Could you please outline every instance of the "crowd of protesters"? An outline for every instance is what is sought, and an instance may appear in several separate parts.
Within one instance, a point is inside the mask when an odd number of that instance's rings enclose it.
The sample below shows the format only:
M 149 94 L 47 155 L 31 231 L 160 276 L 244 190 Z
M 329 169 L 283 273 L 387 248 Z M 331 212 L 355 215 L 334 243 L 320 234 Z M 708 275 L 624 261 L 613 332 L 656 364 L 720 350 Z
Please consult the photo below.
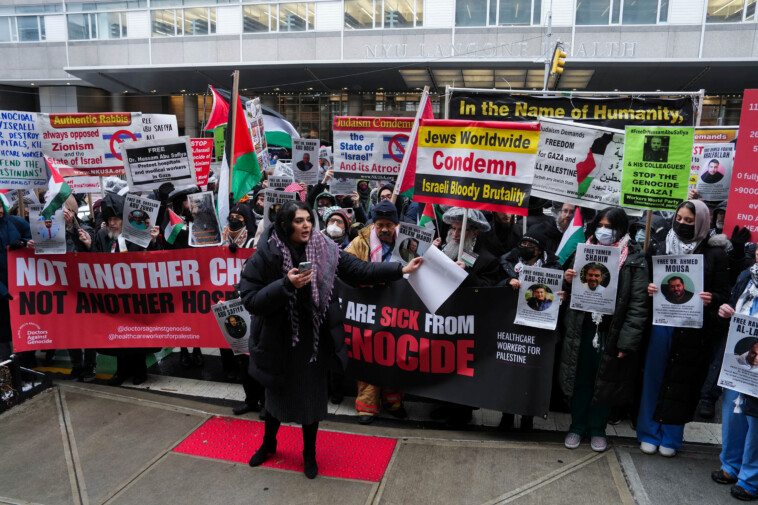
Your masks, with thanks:
M 732 314 L 758 314 L 758 254 L 747 230 L 735 228 L 729 239 L 724 233 L 725 202 L 702 202 L 695 192 L 673 212 L 654 212 L 647 248 L 645 218 L 629 218 L 622 208 L 576 209 L 574 205 L 531 198 L 528 217 L 443 207 L 434 245 L 469 273 L 462 286 L 520 288 L 519 273 L 525 265 L 562 270 L 564 280 L 558 330 L 553 405 L 563 404 L 572 417 L 564 446 L 574 450 L 587 438 L 593 451 L 606 451 L 606 426 L 627 415 L 635 426 L 642 453 L 674 457 L 682 444 L 685 425 L 697 414 L 712 419 L 721 390 L 716 384 Z M 323 181 L 310 188 L 294 183 L 285 190 L 297 193 L 296 200 L 280 207 L 269 227 L 262 226 L 267 181 L 254 188 L 246 202 L 233 203 L 222 232 L 223 245 L 232 248 L 258 248 L 245 265 L 239 289 L 244 305 L 256 318 L 251 333 L 250 357 L 220 352 L 226 379 L 242 381 L 247 399 L 233 413 L 259 412 L 265 420 L 265 438 L 249 464 L 257 467 L 276 451 L 276 436 L 281 421 L 303 424 L 305 474 L 311 479 L 318 473 L 315 452 L 318 423 L 326 417 L 328 399 L 338 404 L 356 383 L 355 407 L 360 424 L 370 424 L 383 410 L 397 418 L 407 417 L 403 393 L 344 376 L 346 357 L 340 311 L 332 287 L 337 276 L 351 284 L 369 285 L 392 281 L 419 268 L 424 258 L 413 259 L 406 268 L 391 260 L 400 222 L 416 223 L 424 207 L 402 196 L 392 201 L 393 185 L 359 179 L 352 195 L 332 195 L 327 188 L 333 172 L 323 165 Z M 87 220 L 77 211 L 82 202 L 71 196 L 64 206 L 67 252 L 110 252 L 188 248 L 187 230 L 170 245 L 161 234 L 171 211 L 190 221 L 186 195 L 199 189 L 165 184 L 148 196 L 161 202 L 159 222 L 151 230 L 151 242 L 145 249 L 123 239 L 121 232 L 125 186 L 116 180 Z M 576 274 L 573 255 L 561 262 L 555 252 L 576 211 L 582 214 L 586 242 L 620 249 L 617 295 L 613 314 L 605 315 L 568 308 L 572 281 Z M 679 328 L 652 324 L 652 255 L 702 254 L 704 259 L 704 290 L 697 295 L 704 305 L 703 328 Z M 722 409 L 723 433 L 722 467 L 711 474 L 715 482 L 732 485 L 731 494 L 744 501 L 758 498 L 758 399 L 725 389 Z M 146 358 L 154 349 L 70 349 L 72 379 L 95 381 L 96 352 L 116 355 L 117 370 L 108 383 L 118 386 L 130 377 L 135 385 L 148 380 Z M 34 246 L 27 220 L 0 210 L 0 321 L 0 362 L 11 354 L 6 250 Z M 473 407 L 440 402 L 429 415 L 453 428 L 461 428 L 471 421 Z M 203 366 L 201 350 L 180 349 L 179 360 L 184 367 Z M 514 429 L 515 413 L 503 412 L 499 430 Z M 457 260 L 460 248 L 477 258 L 473 266 Z M 520 416 L 520 430 L 532 429 L 532 417 Z M 758 366 L 757 350 L 745 358 Z M 297 268 L 302 262 L 311 265 L 305 272 Z M 462 225 L 464 213 L 468 215 L 465 234 Z

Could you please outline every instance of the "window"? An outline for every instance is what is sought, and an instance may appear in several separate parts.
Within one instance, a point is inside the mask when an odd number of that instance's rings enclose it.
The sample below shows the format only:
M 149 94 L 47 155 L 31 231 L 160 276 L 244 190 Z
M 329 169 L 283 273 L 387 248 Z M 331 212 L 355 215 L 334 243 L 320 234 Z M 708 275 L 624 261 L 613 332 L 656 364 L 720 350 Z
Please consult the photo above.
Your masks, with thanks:
M 216 12 L 215 8 L 201 7 L 203 8 L 196 8 L 184 9 L 183 13 L 184 21 L 184 35 L 207 35 L 216 33 L 215 26 L 216 20 L 215 16 Z
M 15 19 L 14 17 L 0 17 L 0 42 L 14 42 L 18 40 L 18 35 L 17 35 Z
M 406 28 L 419 27 L 423 25 L 423 0 L 345 0 L 345 28 L 350 29 L 395 28 Z
M 668 0 L 583 0 L 576 3 L 576 25 L 597 25 L 620 24 L 636 25 L 645 24 L 654 24 L 667 21 L 668 13 Z
M 116 10 L 127 10 L 143 8 L 147 8 L 147 0 L 124 0 L 120 1 L 83 2 L 66 2 L 66 12 L 90 12 Z M 157 3 L 154 0 L 153 4 Z
M 708 4 L 706 18 L 706 22 L 711 23 L 751 21 L 755 19 L 755 12 L 756 0 L 708 0 Z
M 623 24 L 656 24 L 657 20 L 658 0 L 637 0 L 633 2 L 628 1 L 624 2 L 623 11 Z
M 313 29 L 314 17 L 314 5 L 311 3 L 289 3 L 278 5 L 279 15 L 279 31 L 304 31 Z
M 250 32 L 269 32 L 270 5 L 265 5 L 249 5 L 243 6 L 243 31 L 247 33 Z
M 293 31 L 308 31 L 314 29 L 315 15 L 315 4 L 311 2 L 300 2 L 296 3 L 266 4 L 243 5 L 243 32 L 248 33 L 276 31 L 288 32 Z
M 471 26 L 503 26 L 541 24 L 541 0 L 456 0 L 456 26 L 460 27 Z
M 169 9 L 155 10 L 151 12 L 152 24 L 152 31 L 153 35 L 158 37 L 165 36 L 186 36 L 215 34 L 216 30 L 216 8 L 201 7 L 199 8 L 177 9 Z
M 126 13 L 122 12 L 110 12 L 108 13 L 71 14 L 67 15 L 68 35 L 69 40 L 111 39 L 124 38 L 127 36 L 126 18 Z
M 16 17 L 18 33 L 18 41 L 41 41 L 46 39 L 45 32 L 44 17 L 40 16 L 20 16 Z

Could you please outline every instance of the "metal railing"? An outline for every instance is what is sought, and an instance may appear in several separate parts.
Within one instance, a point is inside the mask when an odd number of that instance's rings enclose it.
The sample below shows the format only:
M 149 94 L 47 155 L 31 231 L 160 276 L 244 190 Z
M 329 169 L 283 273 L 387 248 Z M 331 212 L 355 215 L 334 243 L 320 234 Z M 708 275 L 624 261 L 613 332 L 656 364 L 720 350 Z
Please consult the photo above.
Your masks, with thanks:
M 11 355 L 10 359 L 0 362 L 0 414 L 34 396 L 47 388 L 52 386 L 51 378 L 47 374 L 28 369 L 20 366 L 18 357 L 15 355 Z

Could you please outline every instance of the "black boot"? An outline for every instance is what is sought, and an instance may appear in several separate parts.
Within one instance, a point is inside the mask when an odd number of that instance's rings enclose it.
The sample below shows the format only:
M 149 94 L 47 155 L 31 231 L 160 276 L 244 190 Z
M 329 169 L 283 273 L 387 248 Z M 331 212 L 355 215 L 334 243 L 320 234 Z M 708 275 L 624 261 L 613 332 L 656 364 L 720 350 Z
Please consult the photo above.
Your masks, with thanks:
M 316 441 L 318 429 L 318 422 L 308 425 L 303 425 L 302 429 L 303 433 L 303 440 L 304 448 L 303 452 L 304 468 L 304 473 L 307 478 L 314 479 L 318 473 L 318 468 L 315 455 L 316 453 Z
M 276 437 L 280 426 L 280 422 L 269 414 L 266 418 L 265 423 L 265 428 L 263 441 L 261 445 L 254 455 L 250 459 L 249 464 L 252 468 L 260 465 L 266 461 L 268 457 L 276 452 L 277 445 L 277 441 Z

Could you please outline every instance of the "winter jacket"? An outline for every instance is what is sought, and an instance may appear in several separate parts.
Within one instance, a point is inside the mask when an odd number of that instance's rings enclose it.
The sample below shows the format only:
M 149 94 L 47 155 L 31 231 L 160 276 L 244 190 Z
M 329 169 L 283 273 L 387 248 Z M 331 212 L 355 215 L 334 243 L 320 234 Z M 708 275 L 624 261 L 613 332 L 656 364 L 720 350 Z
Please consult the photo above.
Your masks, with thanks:
M 647 291 L 649 279 L 648 264 L 639 246 L 630 242 L 628 256 L 619 272 L 615 310 L 612 315 L 604 315 L 597 329 L 602 356 L 596 377 L 592 403 L 602 405 L 623 405 L 633 401 L 635 379 L 637 375 L 638 352 L 646 327 L 651 304 Z M 579 357 L 583 326 L 590 313 L 568 308 L 563 319 L 562 329 L 564 333 L 559 368 L 559 380 L 563 393 L 569 397 L 573 395 Z M 572 257 L 566 264 L 567 268 L 571 268 L 574 262 Z M 627 354 L 622 358 L 618 358 L 619 351 Z M 568 287 L 564 282 L 564 288 Z
M 369 225 L 359 230 L 359 232 L 355 239 L 353 239 L 346 250 L 349 253 L 366 262 L 370 261 L 370 234 L 373 229 L 373 225 Z
M 292 351 L 292 335 L 288 304 L 290 299 L 296 296 L 296 290 L 282 270 L 283 255 L 273 241 L 269 242 L 270 233 L 274 233 L 272 225 L 263 232 L 256 251 L 245 264 L 240 284 L 240 294 L 244 305 L 252 316 L 249 346 L 250 353 L 249 374 L 266 387 L 275 390 L 284 383 L 286 366 Z M 368 263 L 340 250 L 337 274 L 340 279 L 352 285 L 381 283 L 401 279 L 403 267 L 398 263 Z M 347 364 L 347 351 L 345 347 L 343 318 L 336 291 L 333 292 L 325 319 L 319 331 L 319 350 L 318 359 L 329 358 L 329 354 L 336 354 L 343 366 Z
M 493 287 L 502 281 L 504 274 L 500 266 L 499 259 L 492 254 L 478 242 L 474 245 L 473 252 L 477 257 L 472 267 L 466 266 L 465 270 L 469 274 L 462 283 L 460 287 Z
M 82 243 L 79 237 L 79 232 L 77 228 L 73 227 L 70 229 L 66 228 L 66 252 L 88 252 L 89 250 L 84 243 Z M 83 224 L 80 221 L 78 226 L 90 235 L 90 239 L 94 241 L 95 234 L 93 229 L 87 225 Z
M 704 241 L 691 254 L 702 254 L 704 258 L 704 292 L 711 292 L 712 300 L 704 309 L 702 328 L 674 328 L 668 362 L 653 418 L 657 423 L 680 425 L 692 421 L 700 397 L 699 393 L 706 376 L 712 353 L 713 341 L 723 334 L 723 323 L 717 316 L 719 306 L 727 302 L 730 293 L 729 286 L 728 258 L 723 249 Z
M 28 222 L 22 218 L 4 213 L 2 218 L 0 218 L 0 299 L 4 298 L 8 293 L 8 279 L 7 262 L 8 246 L 12 245 L 20 240 L 27 241 L 32 239 L 30 226 Z

